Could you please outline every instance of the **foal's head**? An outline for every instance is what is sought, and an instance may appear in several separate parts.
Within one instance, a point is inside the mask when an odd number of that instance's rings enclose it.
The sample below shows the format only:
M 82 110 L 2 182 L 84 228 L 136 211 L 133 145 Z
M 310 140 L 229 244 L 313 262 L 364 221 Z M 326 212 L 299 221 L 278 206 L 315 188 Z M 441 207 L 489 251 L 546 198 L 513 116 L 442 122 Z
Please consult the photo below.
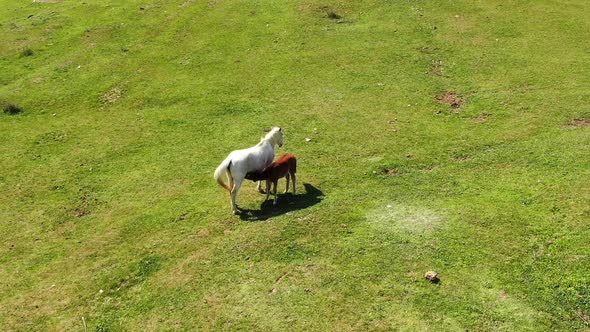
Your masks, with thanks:
M 273 143 L 279 145 L 277 146 L 282 147 L 283 143 L 283 132 L 281 128 L 277 127 L 273 127 L 269 132 L 264 138 L 264 140 L 267 140 Z

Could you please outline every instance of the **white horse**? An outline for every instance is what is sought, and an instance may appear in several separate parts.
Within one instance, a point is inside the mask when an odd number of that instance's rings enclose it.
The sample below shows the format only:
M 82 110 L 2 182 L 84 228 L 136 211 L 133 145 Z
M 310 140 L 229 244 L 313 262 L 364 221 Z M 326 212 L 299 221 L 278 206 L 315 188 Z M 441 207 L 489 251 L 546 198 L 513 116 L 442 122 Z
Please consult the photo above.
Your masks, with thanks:
M 235 214 L 239 212 L 236 202 L 237 193 L 247 173 L 257 171 L 261 171 L 273 161 L 274 157 L 275 145 L 283 146 L 283 133 L 282 129 L 278 127 L 274 127 L 270 131 L 258 144 L 250 148 L 232 151 L 222 163 L 217 168 L 214 173 L 215 180 L 223 187 L 230 192 L 231 205 L 232 211 Z M 224 171 L 228 179 L 228 184 L 224 183 L 221 176 Z M 257 189 L 261 192 L 261 183 L 258 181 Z

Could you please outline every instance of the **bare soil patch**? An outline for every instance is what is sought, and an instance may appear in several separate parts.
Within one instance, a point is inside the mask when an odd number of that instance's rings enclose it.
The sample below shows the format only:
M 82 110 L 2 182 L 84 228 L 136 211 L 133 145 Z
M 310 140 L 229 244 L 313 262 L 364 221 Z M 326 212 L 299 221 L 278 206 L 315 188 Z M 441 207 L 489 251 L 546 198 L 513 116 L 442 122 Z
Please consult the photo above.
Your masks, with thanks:
M 467 160 L 470 158 L 466 156 L 456 156 L 451 159 L 453 159 L 458 161 L 462 161 Z
M 473 122 L 478 123 L 483 123 L 487 121 L 487 119 L 492 115 L 489 113 L 484 112 L 473 118 Z
M 87 215 L 91 213 L 93 207 L 98 201 L 97 197 L 93 197 L 93 194 L 89 191 L 80 189 L 82 192 L 78 202 L 71 212 L 74 216 L 79 218 Z
M 463 97 L 461 95 L 454 91 L 448 91 L 435 96 L 436 100 L 443 103 L 448 104 L 451 108 L 456 109 L 460 108 L 464 103 L 465 101 Z
M 444 218 L 441 212 L 433 210 L 427 209 L 421 206 L 415 206 L 401 205 L 396 203 L 392 203 L 385 206 L 380 206 L 370 211 L 366 214 L 367 220 L 370 225 L 380 231 L 401 231 L 413 234 L 421 234 L 433 231 L 444 222 Z
M 194 2 L 194 0 L 188 0 L 184 1 L 181 5 L 180 3 L 179 7 L 185 7 Z
M 581 127 L 590 126 L 590 118 L 575 118 L 566 125 L 566 127 Z
M 431 64 L 430 73 L 431 74 L 437 76 L 442 76 L 442 68 L 443 63 L 442 60 L 432 60 Z
M 104 103 L 113 103 L 120 99 L 122 95 L 122 92 L 120 88 L 116 87 L 114 87 L 103 95 L 101 98 L 101 102 Z
M 401 174 L 399 170 L 396 168 L 384 168 L 386 167 L 379 169 L 379 173 L 383 175 L 392 176 L 397 176 Z

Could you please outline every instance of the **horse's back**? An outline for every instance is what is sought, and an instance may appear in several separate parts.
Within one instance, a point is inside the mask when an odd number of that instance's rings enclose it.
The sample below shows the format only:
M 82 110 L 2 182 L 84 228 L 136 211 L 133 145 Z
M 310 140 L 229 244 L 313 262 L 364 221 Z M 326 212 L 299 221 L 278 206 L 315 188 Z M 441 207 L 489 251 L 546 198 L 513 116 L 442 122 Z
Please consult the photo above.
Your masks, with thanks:
M 230 153 L 228 157 L 232 160 L 232 165 L 239 169 L 239 171 L 245 175 L 252 172 L 261 172 L 265 167 L 271 163 L 274 156 L 274 148 L 268 144 L 259 144 L 245 149 L 235 150 Z M 252 175 L 251 177 L 257 177 L 260 175 Z

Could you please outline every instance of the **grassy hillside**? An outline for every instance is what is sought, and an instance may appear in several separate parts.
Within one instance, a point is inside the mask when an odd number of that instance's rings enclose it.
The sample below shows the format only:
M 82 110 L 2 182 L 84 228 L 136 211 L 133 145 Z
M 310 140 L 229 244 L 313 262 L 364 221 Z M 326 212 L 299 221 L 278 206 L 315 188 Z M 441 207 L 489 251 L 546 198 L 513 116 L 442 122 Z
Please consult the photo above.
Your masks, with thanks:
M 231 1 L 223 0 L 39 2 L 9 0 L 0 2 L 0 101 L 5 112 L 0 112 L 0 324 L 3 330 L 197 330 L 390 330 L 413 331 L 452 330 L 532 331 L 589 329 L 590 319 L 590 93 L 589 1 L 407 1 Z M 277 208 L 265 202 L 249 181 L 241 189 L 237 203 L 251 211 L 239 216 L 231 215 L 228 195 L 212 179 L 213 170 L 231 150 L 252 146 L 274 124 L 285 129 L 285 146 L 276 153 L 291 152 L 299 156 L 298 194 L 281 196 Z M 427 270 L 437 270 L 442 282 L 433 285 L 422 278 Z

